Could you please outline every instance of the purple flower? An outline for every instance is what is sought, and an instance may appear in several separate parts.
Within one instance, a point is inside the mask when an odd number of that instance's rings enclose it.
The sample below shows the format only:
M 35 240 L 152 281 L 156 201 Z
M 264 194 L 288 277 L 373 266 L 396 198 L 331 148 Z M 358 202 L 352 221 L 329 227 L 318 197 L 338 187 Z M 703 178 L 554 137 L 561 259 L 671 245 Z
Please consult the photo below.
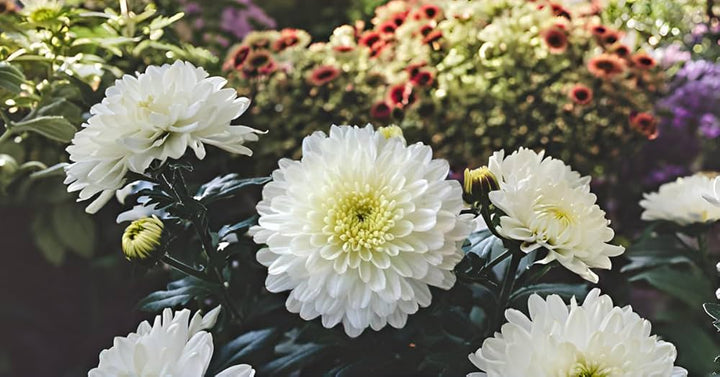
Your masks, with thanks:
M 708 138 L 712 139 L 717 138 L 720 134 L 720 123 L 715 115 L 707 113 L 700 118 L 700 122 L 699 129 L 702 134 Z
M 227 7 L 223 9 L 221 16 L 221 23 L 220 28 L 225 31 L 230 32 L 239 39 L 241 39 L 254 29 L 253 25 L 257 25 L 268 28 L 275 28 L 276 24 L 274 20 L 267 15 L 263 10 L 249 0 L 236 0 L 242 7 Z

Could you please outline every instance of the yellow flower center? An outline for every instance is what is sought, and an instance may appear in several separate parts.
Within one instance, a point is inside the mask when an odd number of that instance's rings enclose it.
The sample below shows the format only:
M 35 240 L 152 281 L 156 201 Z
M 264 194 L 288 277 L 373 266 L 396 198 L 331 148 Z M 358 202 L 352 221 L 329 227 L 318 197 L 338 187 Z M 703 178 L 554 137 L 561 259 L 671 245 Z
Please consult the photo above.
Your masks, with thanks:
M 370 250 L 375 250 L 381 247 L 385 242 L 394 238 L 390 231 L 395 225 L 395 212 L 396 203 L 387 199 L 385 195 L 372 189 L 367 185 L 360 190 L 354 190 L 336 200 L 332 200 L 328 215 L 325 219 L 326 229 L 332 234 L 331 240 L 339 244 L 345 252 L 356 252 L 363 249 Z
M 538 214 L 538 218 L 549 218 L 553 220 L 561 223 L 565 226 L 570 226 L 568 225 L 574 224 L 574 219 L 572 215 L 568 210 L 557 205 L 547 204 L 539 204 L 535 209 Z

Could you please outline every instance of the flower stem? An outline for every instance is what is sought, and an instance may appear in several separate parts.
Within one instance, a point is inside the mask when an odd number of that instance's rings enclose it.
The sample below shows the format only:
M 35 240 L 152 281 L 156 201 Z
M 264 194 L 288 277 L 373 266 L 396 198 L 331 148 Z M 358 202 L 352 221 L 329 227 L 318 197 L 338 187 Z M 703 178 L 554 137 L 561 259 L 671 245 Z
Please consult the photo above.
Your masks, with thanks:
M 161 259 L 161 261 L 170 266 L 183 273 L 194 277 L 201 280 L 215 284 L 216 282 L 210 280 L 208 276 L 204 273 L 196 269 L 173 257 L 168 254 L 164 254 Z
M 484 266 L 483 269 L 487 270 L 493 267 L 499 263 L 503 261 L 513 254 L 511 250 L 506 250 L 504 253 L 499 256 L 495 258 Z
M 518 267 L 523 255 L 519 250 L 511 250 L 512 257 L 502 281 L 498 303 L 498 311 L 496 317 L 498 324 L 502 321 L 502 316 L 508 305 L 509 298 L 513 290 L 516 279 L 517 271 Z

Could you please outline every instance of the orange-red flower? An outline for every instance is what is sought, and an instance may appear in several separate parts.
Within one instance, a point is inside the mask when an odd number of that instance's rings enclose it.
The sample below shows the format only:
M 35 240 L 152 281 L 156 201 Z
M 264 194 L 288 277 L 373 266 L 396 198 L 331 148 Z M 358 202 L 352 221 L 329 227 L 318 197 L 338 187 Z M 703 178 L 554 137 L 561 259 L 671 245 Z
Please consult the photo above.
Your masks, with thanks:
M 639 113 L 632 113 L 630 116 L 630 124 L 632 128 L 644 135 L 650 140 L 656 139 L 658 135 L 657 122 L 656 118 L 652 114 L 645 112 Z
M 433 84 L 434 80 L 434 74 L 427 70 L 419 70 L 415 75 L 411 76 L 410 81 L 414 84 L 420 86 L 429 87 Z
M 395 85 L 391 87 L 388 94 L 388 98 L 392 106 L 402 108 L 406 106 L 410 105 L 415 102 L 416 97 L 414 92 L 413 87 L 410 83 L 401 83 Z
M 563 53 L 566 49 L 568 44 L 567 37 L 566 33 L 562 30 L 556 27 L 553 27 L 541 32 L 541 36 L 542 36 L 545 43 L 548 47 L 550 52 L 554 54 L 558 54 Z
M 312 71 L 308 81 L 315 86 L 323 86 L 337 78 L 340 74 L 340 70 L 336 67 L 331 65 L 324 65 L 316 68 Z
M 570 13 L 561 5 L 556 3 L 552 3 L 550 4 L 552 12 L 555 16 L 559 17 L 563 17 L 569 19 L 571 19 Z
M 388 20 L 384 22 L 378 27 L 379 31 L 384 34 L 393 34 L 397 28 L 399 26 L 392 20 Z
M 434 30 L 424 36 L 423 43 L 430 44 L 442 38 L 442 31 L 440 30 Z
M 417 20 L 424 19 L 439 19 L 442 15 L 441 9 L 437 5 L 431 4 L 425 4 L 417 11 L 413 14 L 413 18 Z
M 373 119 L 384 120 L 389 119 L 392 113 L 392 108 L 387 102 L 383 101 L 379 101 L 372 105 L 370 110 L 370 114 Z
M 236 70 L 240 70 L 243 64 L 247 58 L 250 51 L 249 47 L 245 45 L 235 47 L 228 56 L 228 59 L 224 63 L 222 67 L 224 71 Z
M 608 31 L 607 27 L 603 25 L 594 25 L 590 27 L 591 33 L 597 37 L 601 37 L 605 35 Z
M 656 64 L 656 60 L 645 52 L 641 52 L 633 55 L 631 58 L 632 61 L 635 66 L 641 69 L 648 69 L 653 68 Z
M 367 31 L 360 36 L 358 43 L 361 45 L 366 46 L 371 48 L 377 43 L 382 41 L 382 39 L 380 33 L 376 31 Z
M 299 39 L 297 35 L 297 30 L 295 29 L 287 28 L 280 31 L 280 35 L 278 39 L 273 43 L 273 50 L 279 52 L 296 45 L 299 43 Z
M 610 51 L 618 56 L 625 58 L 625 57 L 629 56 L 631 51 L 630 50 L 628 46 L 620 43 L 617 43 L 611 47 Z
M 611 78 L 625 71 L 625 66 L 624 61 L 615 55 L 604 53 L 590 59 L 588 65 L 588 69 L 594 76 L 605 79 Z
M 612 30 L 607 30 L 605 34 L 600 37 L 601 41 L 606 45 L 610 45 L 614 44 L 620 40 L 620 33 L 616 31 Z
M 589 88 L 581 84 L 577 84 L 572 87 L 569 93 L 569 98 L 577 104 L 581 105 L 585 105 L 591 102 L 593 98 L 593 91 Z

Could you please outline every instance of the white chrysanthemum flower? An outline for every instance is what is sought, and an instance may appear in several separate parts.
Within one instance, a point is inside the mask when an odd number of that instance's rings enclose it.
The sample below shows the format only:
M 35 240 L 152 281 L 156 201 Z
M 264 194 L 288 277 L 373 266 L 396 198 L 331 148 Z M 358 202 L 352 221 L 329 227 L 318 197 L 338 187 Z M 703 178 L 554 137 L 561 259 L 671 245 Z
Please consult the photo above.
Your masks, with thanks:
M 204 330 L 213 326 L 220 310 L 219 306 L 203 316 L 198 312 L 190 320 L 190 311 L 186 309 L 173 313 L 172 309 L 165 309 L 161 315 L 156 316 L 152 325 L 146 321 L 141 322 L 136 333 L 131 333 L 126 337 L 116 337 L 111 348 L 101 351 L 99 358 L 99 365 L 88 372 L 88 377 L 203 377 L 209 365 L 214 348 L 211 334 Z M 248 365 L 243 364 L 231 367 L 216 375 L 216 377 L 254 377 L 255 371 Z
M 102 102 L 92 107 L 90 111 L 92 115 L 76 135 L 67 150 L 73 163 L 66 168 L 67 176 L 68 191 L 80 191 L 79 200 L 87 200 L 95 195 L 100 194 L 86 209 L 91 214 L 100 209 L 125 182 L 125 176 L 128 171 L 143 174 L 153 160 L 165 161 L 182 157 L 190 147 L 199 159 L 206 157 L 205 144 L 213 145 L 233 153 L 251 155 L 252 151 L 242 144 L 258 139 L 257 130 L 244 126 L 231 126 L 230 122 L 242 114 L 250 104 L 246 97 L 237 98 L 236 90 L 223 87 L 227 81 L 220 77 L 209 77 L 206 71 L 186 62 L 176 61 L 173 65 L 149 66 L 145 73 L 134 76 L 126 75 L 106 91 L 106 96 Z
M 596 196 L 590 192 L 590 177 L 582 177 L 561 161 L 524 148 L 520 149 L 505 158 L 503 151 L 495 152 L 489 162 L 489 168 L 498 180 L 500 189 L 489 193 L 489 197 L 492 203 L 506 214 L 500 217 L 499 233 L 505 237 L 523 242 L 520 249 L 527 253 L 542 247 L 548 251 L 547 256 L 536 263 L 548 263 L 556 259 L 565 267 L 589 281 L 598 283 L 598 277 L 590 268 L 611 269 L 610 258 L 624 253 L 624 247 L 608 244 L 615 236 L 604 213 L 596 203 Z
M 255 242 L 268 245 L 257 253 L 257 260 L 268 268 L 267 289 L 272 292 L 291 291 L 286 303 L 288 310 L 308 320 L 321 316 L 323 325 L 329 329 L 342 321 L 346 334 L 357 337 L 368 327 L 378 331 L 388 323 L 395 328 L 404 327 L 408 315 L 431 304 L 429 285 L 449 290 L 457 280 L 452 271 L 463 255 L 460 246 L 471 230 L 471 216 L 459 214 L 463 207 L 460 182 L 446 180 L 450 165 L 445 160 L 432 160 L 432 148 L 419 143 L 407 147 L 402 136 L 386 137 L 368 125 L 364 128 L 345 126 L 332 126 L 329 136 L 318 131 L 303 141 L 303 158 L 299 161 L 281 160 L 271 182 L 264 187 L 262 200 L 258 205 L 259 225 L 251 229 Z
M 535 294 L 530 297 L 528 303 L 529 317 L 514 309 L 507 310 L 505 314 L 508 321 L 495 336 L 484 341 L 481 348 L 469 355 L 470 361 L 485 373 L 470 373 L 467 377 L 558 377 L 687 377 L 687 371 L 674 365 L 677 351 L 672 344 L 658 339 L 655 335 L 651 336 L 651 323 L 632 311 L 631 307 L 614 307 L 611 298 L 601 294 L 599 289 L 593 289 L 580 306 L 574 297 L 568 307 L 558 295 L 549 295 L 546 300 Z
M 644 208 L 641 218 L 647 221 L 662 220 L 674 222 L 682 226 L 698 223 L 714 222 L 720 219 L 720 207 L 712 205 L 707 199 L 715 196 L 714 186 L 715 180 L 701 172 L 691 176 L 679 178 L 673 182 L 666 183 L 660 186 L 658 192 L 644 193 L 644 199 L 640 201 L 640 206 Z
M 720 207 L 720 176 L 719 176 L 714 179 L 713 184 L 713 189 L 711 194 L 704 194 L 703 196 L 706 200 L 712 204 L 717 207 Z

